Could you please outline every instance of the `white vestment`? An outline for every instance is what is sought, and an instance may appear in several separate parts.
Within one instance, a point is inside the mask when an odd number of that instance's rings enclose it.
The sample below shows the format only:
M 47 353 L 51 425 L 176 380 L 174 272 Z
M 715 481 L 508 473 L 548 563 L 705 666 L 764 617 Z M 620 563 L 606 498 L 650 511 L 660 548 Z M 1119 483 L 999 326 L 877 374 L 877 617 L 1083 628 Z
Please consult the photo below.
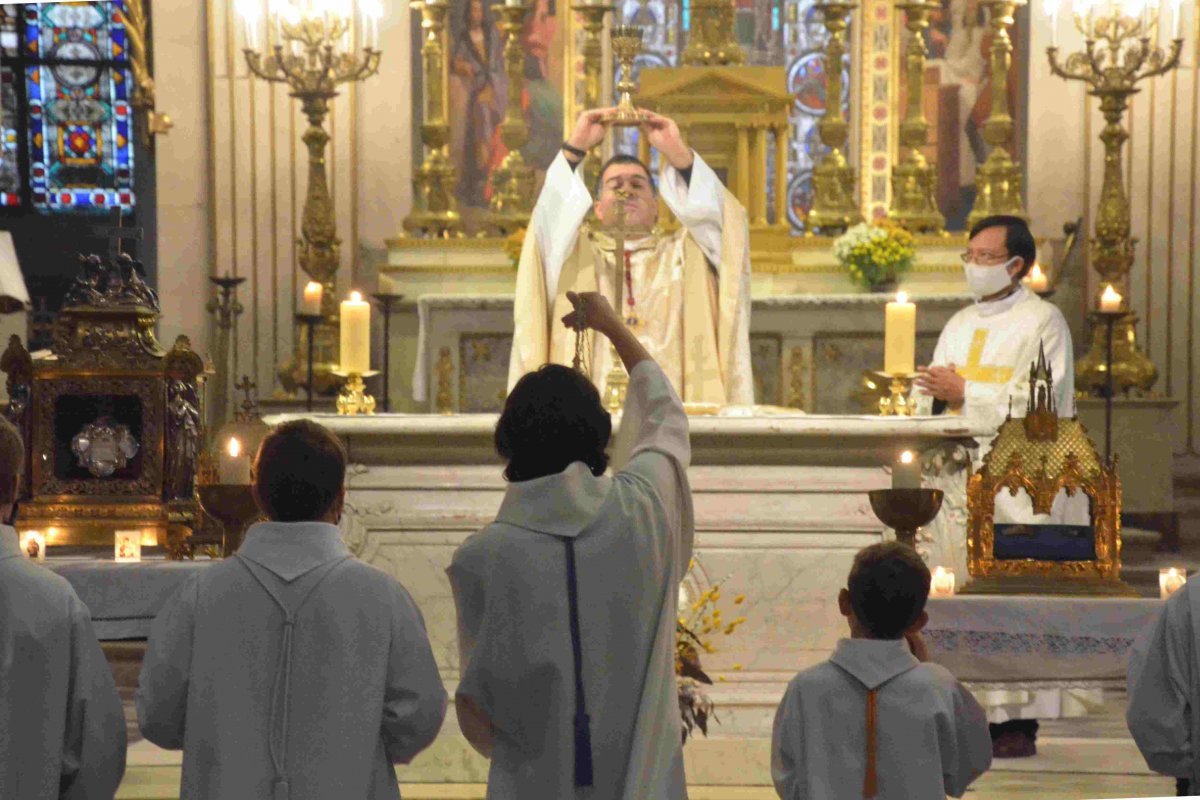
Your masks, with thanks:
M 862 800 L 867 769 L 867 710 L 869 690 L 876 690 L 876 748 L 877 800 L 934 800 L 949 795 L 960 798 L 968 785 L 987 770 L 992 760 L 992 744 L 983 710 L 967 690 L 943 666 L 917 661 L 904 640 L 842 639 L 829 660 L 801 672 L 792 680 L 776 713 L 772 745 L 772 779 L 782 800 Z
M 750 276 L 745 212 L 702 158 L 696 154 L 688 181 L 669 164 L 663 171 L 658 186 L 663 200 L 682 225 L 674 233 L 627 239 L 628 279 L 623 285 L 623 318 L 684 399 L 748 406 L 754 402 L 749 346 Z M 510 390 L 520 377 L 547 362 L 570 364 L 574 332 L 563 329 L 558 319 L 562 295 L 569 289 L 599 291 L 616 304 L 616 283 L 620 278 L 610 237 L 595 234 L 597 265 L 587 264 L 586 276 L 564 269 L 586 241 L 585 219 L 594 201 L 581 177 L 560 152 L 548 170 L 531 221 L 520 271 L 542 269 L 540 280 L 519 273 L 514 308 L 515 333 L 509 371 Z M 594 337 L 589 374 L 601 389 L 612 365 L 611 351 L 604 337 Z M 698 246 L 697 261 L 710 280 L 689 281 L 688 252 Z M 689 321 L 703 320 L 709 330 L 688 330 Z M 740 230 L 724 230 L 728 223 Z
M 112 800 L 125 770 L 127 734 L 125 720 L 113 676 L 93 631 L 90 614 L 66 580 L 22 557 L 16 530 L 0 524 L 0 798 L 16 800 L 93 800 Z
M 1197 748 L 1200 744 L 1200 631 L 1200 592 L 1196 580 L 1191 580 L 1168 599 L 1155 624 L 1140 635 L 1130 654 L 1127 686 L 1129 701 L 1126 716 L 1128 727 L 1149 768 L 1162 774 L 1190 779 L 1193 792 L 1200 786 L 1200 761 L 1197 757 Z
M 596 477 L 579 461 L 558 474 L 510 484 L 495 522 L 460 546 L 448 571 L 458 611 L 462 678 L 456 696 L 460 724 L 469 741 L 491 756 L 487 798 L 496 799 L 678 800 L 686 797 L 674 660 L 675 620 L 678 585 L 690 562 L 693 534 L 692 501 L 685 473 L 690 457 L 686 417 L 679 399 L 657 364 L 645 360 L 632 370 L 622 426 L 634 429 L 632 458 L 616 475 Z M 574 788 L 574 678 L 566 576 L 564 539 L 574 540 L 577 567 L 583 684 L 590 724 L 595 781 L 592 789 Z
M 419 611 L 406 591 L 388 575 L 351 557 L 335 526 L 318 522 L 264 523 L 252 526 L 236 556 L 216 564 L 191 580 L 169 601 L 153 623 L 138 690 L 138 713 L 143 736 L 162 747 L 183 750 L 181 799 L 281 798 L 275 786 L 284 778 L 290 790 L 284 800 L 327 800 L 334 797 L 378 799 L 400 797 L 392 763 L 406 763 L 435 739 L 444 718 L 447 699 Z

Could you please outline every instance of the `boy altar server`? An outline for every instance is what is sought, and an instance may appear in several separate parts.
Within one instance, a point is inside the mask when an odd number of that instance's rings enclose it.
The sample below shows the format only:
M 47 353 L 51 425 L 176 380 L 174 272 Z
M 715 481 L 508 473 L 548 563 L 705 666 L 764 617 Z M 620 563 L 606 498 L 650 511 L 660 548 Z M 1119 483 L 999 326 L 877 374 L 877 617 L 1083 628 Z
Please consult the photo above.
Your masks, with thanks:
M 782 800 L 930 800 L 950 795 L 957 798 L 991 765 L 992 747 L 984 711 L 969 693 L 944 667 L 929 663 L 920 631 L 928 619 L 924 609 L 930 585 L 930 572 L 914 549 L 891 541 L 867 547 L 856 555 L 846 587 L 838 596 L 839 608 L 848 620 L 852 638 L 840 641 L 830 660 L 799 673 L 790 684 L 776 715 L 772 747 L 772 779 Z
M 491 762 L 487 797 L 512 799 L 679 800 L 686 797 L 674 665 L 676 590 L 690 559 L 693 531 L 691 494 L 684 474 L 690 458 L 687 418 L 671 382 L 600 294 L 569 294 L 574 311 L 563 319 L 572 328 L 580 323 L 580 303 L 587 326 L 610 338 L 630 375 L 622 438 L 633 434 L 631 456 L 625 467 L 611 477 L 605 474 L 611 425 L 596 388 L 582 375 L 560 365 L 547 365 L 523 377 L 511 392 L 496 430 L 496 448 L 507 463 L 505 474 L 510 483 L 495 521 L 458 548 L 449 571 L 458 610 L 462 676 L 455 704 L 463 734 Z
M 23 467 L 23 446 L 17 430 L 0 416 L 0 519 L 6 521 L 0 527 L 0 797 L 24 800 L 111 800 L 121 782 L 126 762 L 126 724 L 113 676 L 94 635 L 89 612 L 65 579 L 29 561 L 21 551 L 16 530 L 12 526 Z
M 399 794 L 393 763 L 406 763 L 434 740 L 443 720 L 447 701 L 420 614 L 407 592 L 388 575 L 351 557 L 336 525 L 343 509 L 346 454 L 340 442 L 323 427 L 304 419 L 279 425 L 262 441 L 253 470 L 254 497 L 269 521 L 253 525 L 236 555 L 204 571 L 169 601 L 152 626 L 137 698 L 142 735 L 162 747 L 183 750 L 181 798 L 304 800 L 339 798 L 396 799 Z

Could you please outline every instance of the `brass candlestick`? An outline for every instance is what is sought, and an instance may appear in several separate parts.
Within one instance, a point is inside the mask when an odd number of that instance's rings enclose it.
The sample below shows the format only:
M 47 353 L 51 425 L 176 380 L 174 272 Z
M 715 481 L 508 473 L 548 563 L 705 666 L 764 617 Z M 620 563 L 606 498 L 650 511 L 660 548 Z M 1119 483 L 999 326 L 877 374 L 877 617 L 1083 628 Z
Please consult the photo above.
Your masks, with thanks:
M 900 162 L 893 167 L 892 176 L 893 198 L 889 216 L 909 231 L 935 233 L 944 230 L 945 219 L 937 207 L 935 196 L 935 175 L 921 150 L 927 143 L 929 124 L 923 113 L 922 94 L 927 53 L 923 32 L 929 25 L 929 17 L 932 11 L 940 7 L 936 3 L 919 0 L 897 3 L 896 8 L 906 13 L 906 27 L 910 34 L 905 56 L 907 105 L 904 119 L 900 126 L 900 141 L 904 151 Z
M 745 60 L 745 54 L 736 37 L 736 16 L 735 3 L 731 0 L 691 0 L 691 23 L 688 42 L 681 56 L 682 63 L 687 66 L 721 66 L 742 65 Z
M 981 0 L 980 5 L 988 9 L 990 26 L 993 34 L 990 48 L 991 68 L 990 96 L 991 110 L 983 129 L 983 138 L 991 147 L 988 157 L 977 170 L 975 182 L 976 194 L 973 209 L 967 220 L 968 229 L 987 216 L 1002 214 L 1027 218 L 1022 198 L 1022 178 L 1019 164 L 1014 161 L 1009 150 L 1014 126 L 1008 104 L 1008 74 L 1011 63 L 1013 47 L 1009 31 L 1013 24 L 1015 9 L 1025 5 L 1025 0 Z
M 850 13 L 858 4 L 838 1 L 816 3 L 813 8 L 820 13 L 829 35 L 826 46 L 825 94 L 826 98 L 825 112 L 817 126 L 821 140 L 829 149 L 813 172 L 813 203 L 807 218 L 807 230 L 825 235 L 838 234 L 863 220 L 855 195 L 856 172 L 847 162 L 844 151 L 849 127 L 842 108 L 843 80 L 842 66 L 846 51 L 845 37 Z
M 891 373 L 880 371 L 868 371 L 868 375 L 871 386 L 888 386 L 888 394 L 879 398 L 878 406 L 879 416 L 913 416 L 915 412 L 915 403 L 910 399 L 915 375 L 904 373 Z
M 371 415 L 375 413 L 376 402 L 373 396 L 366 392 L 364 378 L 379 375 L 378 371 L 371 370 L 362 373 L 338 371 L 334 374 L 347 379 L 335 402 L 338 415 Z
M 456 172 L 449 155 L 448 88 L 448 55 L 446 44 L 445 20 L 449 10 L 449 0 L 416 0 L 410 6 L 422 15 L 423 117 L 421 135 L 425 151 L 425 159 L 413 178 L 413 210 L 403 222 L 404 229 L 414 235 L 437 238 L 451 238 L 462 236 L 463 226 L 454 192 Z
M 525 121 L 521 104 L 524 82 L 524 67 L 525 53 L 520 41 L 525 19 L 532 6 L 517 2 L 501 2 L 492 6 L 503 16 L 498 26 L 506 36 L 504 51 L 505 70 L 508 84 L 505 117 L 500 127 L 501 139 L 508 151 L 502 162 L 493 172 L 491 178 L 492 197 L 486 225 L 489 233 L 495 236 L 507 236 L 528 225 L 532 209 L 533 173 L 520 151 L 528 139 L 528 127 Z
M 298 98 L 309 126 L 301 137 L 308 150 L 308 185 L 302 215 L 298 262 L 304 273 L 324 286 L 321 311 L 325 321 L 317 327 L 315 385 L 318 392 L 327 393 L 336 385 L 330 374 L 338 360 L 338 315 L 334 300 L 341 241 L 337 235 L 333 206 L 327 183 L 324 152 L 330 137 L 322 127 L 332 98 L 336 97 L 338 84 L 364 80 L 377 73 L 382 51 L 364 46 L 358 54 L 343 47 L 351 29 L 351 18 L 314 10 L 304 14 L 282 4 L 268 24 L 273 24 L 280 38 L 266 57 L 248 46 L 244 52 L 251 73 L 270 83 L 287 83 L 291 96 Z M 307 342 L 297 335 L 297 346 L 288 362 L 280 367 L 279 376 L 283 387 L 293 395 L 304 379 Z
M 1090 243 L 1092 263 L 1104 283 L 1124 288 L 1134 257 L 1135 239 L 1131 236 L 1130 207 L 1124 188 L 1122 150 L 1129 133 L 1120 125 L 1131 96 L 1139 91 L 1138 82 L 1169 72 L 1178 65 L 1184 40 L 1175 37 L 1166 53 L 1150 39 L 1159 21 L 1140 16 L 1132 17 L 1116 12 L 1102 16 L 1090 13 L 1075 16 L 1075 26 L 1085 37 L 1085 48 L 1060 63 L 1056 45 L 1047 49 L 1051 72 L 1065 79 L 1082 81 L 1088 85 L 1088 94 L 1098 98 L 1106 124 L 1099 136 L 1105 147 L 1104 172 L 1094 235 Z M 1137 348 L 1134 327 L 1136 316 L 1131 313 L 1117 321 L 1115 359 L 1112 372 L 1119 382 L 1127 375 L 1130 385 L 1146 392 L 1157 379 L 1157 367 Z M 1101 317 L 1092 316 L 1092 347 L 1076 367 L 1076 385 L 1099 394 L 1106 385 L 1106 324 Z
M 606 16 L 616 8 L 611 5 L 587 2 L 570 7 L 580 15 L 581 25 L 585 33 L 583 50 L 584 90 L 584 108 L 591 109 L 599 107 L 603 93 L 604 79 L 603 43 L 602 38 Z M 581 166 L 586 185 L 593 186 L 598 177 L 602 160 L 594 148 L 585 158 Z
M 604 120 L 610 125 L 617 127 L 636 127 L 642 123 L 642 115 L 634 106 L 632 97 L 638 88 L 633 76 L 634 62 L 641 51 L 643 43 L 643 32 L 640 27 L 632 25 L 617 25 L 613 27 L 610 39 L 614 56 L 619 62 L 621 69 L 621 78 L 616 87 L 619 94 L 617 108 Z
M 232 276 L 227 273 L 223 276 L 210 276 L 209 281 L 218 287 L 218 296 L 210 300 L 206 305 L 206 309 L 216 316 L 217 328 L 218 332 L 215 345 L 216 355 L 214 361 L 220 373 L 220 379 L 214 382 L 214 390 L 209 422 L 215 427 L 227 418 L 229 406 L 229 380 L 235 371 L 230 360 L 232 345 L 232 328 L 237 316 L 243 313 L 244 307 L 235 294 L 237 287 L 247 279 L 242 276 Z

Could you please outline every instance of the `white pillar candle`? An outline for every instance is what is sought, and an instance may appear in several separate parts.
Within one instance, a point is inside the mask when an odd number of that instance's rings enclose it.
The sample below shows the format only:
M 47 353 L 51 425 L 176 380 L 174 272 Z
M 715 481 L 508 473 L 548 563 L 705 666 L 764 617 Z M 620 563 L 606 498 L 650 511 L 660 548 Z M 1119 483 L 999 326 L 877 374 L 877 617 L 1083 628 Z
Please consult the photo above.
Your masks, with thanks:
M 1029 289 L 1036 293 L 1041 293 L 1047 291 L 1049 287 L 1048 278 L 1042 270 L 1039 264 L 1035 262 L 1025 279 L 1026 284 Z
M 340 304 L 340 371 L 348 373 L 355 373 L 361 375 L 369 371 L 370 367 L 370 305 L 362 299 L 361 294 L 356 291 L 351 293 L 349 298 Z
M 305 286 L 303 290 L 303 298 L 301 304 L 301 313 L 308 315 L 319 315 L 321 312 L 321 306 L 323 294 L 323 285 L 316 281 L 310 281 Z
M 1172 567 L 1170 568 L 1160 569 L 1160 597 L 1165 600 L 1185 585 L 1187 578 L 1187 573 L 1186 569 Z
M 915 370 L 915 319 L 916 315 L 915 304 L 909 302 L 906 293 L 899 292 L 895 301 L 887 303 L 885 314 L 885 355 L 884 372 L 892 374 L 912 374 Z
M 222 446 L 218 460 L 218 477 L 219 483 L 229 485 L 249 485 L 251 469 L 250 456 L 245 450 L 242 442 L 236 437 L 230 437 L 226 443 Z
M 1123 298 L 1109 283 L 1106 287 L 1100 299 L 1100 310 L 1103 312 L 1117 312 L 1122 309 Z
M 893 476 L 892 489 L 913 489 L 921 487 L 921 477 L 919 461 L 913 452 L 907 450 L 900 453 L 893 467 Z
M 930 590 L 930 596 L 935 597 L 953 597 L 955 593 L 955 589 L 956 579 L 953 571 L 941 566 L 936 566 L 932 576 Z

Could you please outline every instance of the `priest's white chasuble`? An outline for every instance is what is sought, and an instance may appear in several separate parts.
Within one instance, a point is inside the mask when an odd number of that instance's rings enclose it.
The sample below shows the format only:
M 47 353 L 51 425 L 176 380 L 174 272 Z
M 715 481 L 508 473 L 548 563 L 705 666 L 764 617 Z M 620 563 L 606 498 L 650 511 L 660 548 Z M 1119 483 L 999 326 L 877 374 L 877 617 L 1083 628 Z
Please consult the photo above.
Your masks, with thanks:
M 690 459 L 687 418 L 676 394 L 658 365 L 646 360 L 633 368 L 621 428 L 631 430 L 632 454 L 625 466 L 613 475 L 596 476 L 580 461 L 560 473 L 510 484 L 494 522 L 460 546 L 448 571 L 458 613 L 461 680 L 455 697 L 460 727 L 470 743 L 491 757 L 487 799 L 682 800 L 686 797 L 674 660 L 675 624 L 679 583 L 692 557 L 693 505 L 685 471 Z M 564 541 L 572 540 L 576 563 L 583 694 L 589 719 L 595 782 L 590 789 L 574 786 L 574 669 Z
M 668 165 L 659 180 L 661 197 L 683 226 L 675 232 L 627 239 L 620 271 L 612 237 L 584 220 L 594 202 L 583 180 L 560 153 L 551 165 L 532 217 L 519 264 L 514 309 L 514 336 L 509 375 L 509 389 L 523 375 L 549 362 L 571 365 L 575 350 L 575 334 L 559 322 L 571 309 L 566 292 L 599 291 L 616 305 L 617 281 L 623 281 L 623 316 L 685 402 L 746 405 L 754 403 L 749 346 L 749 244 L 746 212 L 698 154 L 695 158 L 689 182 Z M 595 337 L 588 357 L 590 378 L 602 390 L 612 365 L 610 349 L 604 337 Z

